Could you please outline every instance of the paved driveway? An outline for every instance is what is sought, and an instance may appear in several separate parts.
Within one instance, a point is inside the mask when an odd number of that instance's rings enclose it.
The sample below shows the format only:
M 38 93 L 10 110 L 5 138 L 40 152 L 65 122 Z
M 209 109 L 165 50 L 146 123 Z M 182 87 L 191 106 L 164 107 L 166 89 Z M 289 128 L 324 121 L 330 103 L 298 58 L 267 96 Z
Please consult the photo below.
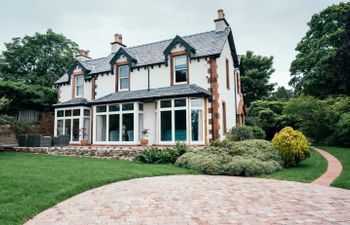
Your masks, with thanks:
M 168 176 L 136 179 L 128 181 L 118 182 L 85 192 L 61 203 L 45 211 L 26 223 L 27 225 L 42 224 L 48 225 L 55 224 L 63 225 L 114 224 L 149 224 L 153 225 L 162 224 L 242 224 L 350 224 L 350 191 L 311 184 L 252 178 L 245 178 L 224 176 L 185 175 L 183 176 Z

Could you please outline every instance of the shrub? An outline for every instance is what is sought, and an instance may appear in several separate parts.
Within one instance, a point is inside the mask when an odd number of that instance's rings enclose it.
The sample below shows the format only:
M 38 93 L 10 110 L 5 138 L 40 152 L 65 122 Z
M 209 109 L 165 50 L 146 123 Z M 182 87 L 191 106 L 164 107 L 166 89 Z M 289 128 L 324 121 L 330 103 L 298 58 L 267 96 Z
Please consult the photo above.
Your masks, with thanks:
M 0 117 L 0 125 L 3 124 L 8 124 L 13 122 L 14 119 L 15 118 L 6 114 L 1 114 Z
M 27 123 L 16 123 L 14 127 L 15 132 L 18 138 L 20 136 L 18 135 L 24 134 L 28 131 L 29 127 L 29 124 Z
M 286 167 L 295 166 L 303 160 L 310 157 L 309 145 L 307 140 L 305 136 L 301 132 L 297 131 L 290 127 L 284 127 L 279 133 L 275 134 L 274 139 L 273 137 L 272 143 L 279 152 L 283 160 Z
M 280 156 L 270 142 L 263 140 L 248 140 L 237 142 L 233 142 L 229 140 L 225 140 L 221 141 L 216 141 L 209 146 L 201 150 L 195 150 L 186 153 L 177 159 L 176 165 L 197 170 L 204 173 L 216 175 L 217 174 L 231 175 L 248 176 L 274 172 L 280 169 L 283 162 Z
M 136 155 L 135 160 L 136 160 L 143 163 L 153 163 L 157 164 L 168 163 L 175 163 L 176 159 L 187 151 L 187 149 L 186 145 L 178 142 L 174 148 L 166 148 L 162 149 L 155 147 L 151 147 L 141 152 Z
M 229 140 L 234 141 L 239 141 L 251 139 L 265 139 L 266 136 L 265 133 L 260 127 L 256 126 L 243 126 L 239 127 L 235 127 L 231 129 L 230 133 L 227 137 Z

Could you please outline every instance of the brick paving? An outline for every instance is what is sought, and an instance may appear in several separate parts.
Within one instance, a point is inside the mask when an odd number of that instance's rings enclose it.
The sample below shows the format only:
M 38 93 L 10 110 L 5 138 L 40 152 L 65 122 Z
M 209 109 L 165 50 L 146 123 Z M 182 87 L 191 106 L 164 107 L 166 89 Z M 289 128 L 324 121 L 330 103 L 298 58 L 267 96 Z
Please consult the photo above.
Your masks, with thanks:
M 25 224 L 28 225 L 58 225 L 121 224 L 129 225 L 136 224 L 148 224 L 152 225 L 177 224 L 185 225 L 204 224 L 316 224 L 350 224 L 350 190 L 327 187 L 311 184 L 265 179 L 222 176 L 188 175 L 168 176 L 136 179 L 118 182 L 87 191 L 63 202 L 41 213 Z
M 342 166 L 339 160 L 332 155 L 326 151 L 313 147 L 313 149 L 320 153 L 326 159 L 328 163 L 327 169 L 325 173 L 317 179 L 311 183 L 325 186 L 330 186 L 331 183 L 340 175 L 342 170 Z

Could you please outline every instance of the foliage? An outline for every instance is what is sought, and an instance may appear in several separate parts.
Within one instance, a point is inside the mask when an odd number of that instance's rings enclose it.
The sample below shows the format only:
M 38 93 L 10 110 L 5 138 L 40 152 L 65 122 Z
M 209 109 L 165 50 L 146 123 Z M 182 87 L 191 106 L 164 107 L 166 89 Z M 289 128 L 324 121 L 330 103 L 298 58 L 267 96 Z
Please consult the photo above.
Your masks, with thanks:
M 276 132 L 277 132 L 281 129 L 286 126 L 294 126 L 295 120 L 293 115 L 286 114 L 282 113 L 287 102 L 281 101 L 274 101 L 260 100 L 252 103 L 250 107 L 247 110 L 247 124 L 254 125 L 261 127 L 265 131 L 266 135 L 266 139 L 271 140 Z
M 173 165 L 162 165 L 142 164 L 125 160 L 116 160 L 94 159 L 75 157 L 67 157 L 38 154 L 34 154 L 0 151 L 1 190 L 0 193 L 0 224 L 5 225 L 21 225 L 39 213 L 73 196 L 91 189 L 115 182 L 143 177 L 185 174 L 192 174 L 195 172 L 177 167 Z
M 270 98 L 268 99 L 277 101 L 279 100 L 282 101 L 286 101 L 293 97 L 293 91 L 289 89 L 287 89 L 283 86 L 279 87 L 278 87 L 276 91 L 272 92 Z
M 281 169 L 281 165 L 283 162 L 276 149 L 275 150 L 270 142 L 263 140 L 247 140 L 238 142 L 234 142 L 227 140 L 222 141 L 216 141 L 211 145 L 203 149 L 190 151 L 179 157 L 175 164 L 179 166 L 194 169 L 207 174 L 223 174 L 228 175 L 249 176 L 253 175 L 271 173 Z
M 349 112 L 341 115 L 339 120 L 335 126 L 334 127 L 334 132 L 332 136 L 328 139 L 326 143 L 332 144 L 335 145 L 350 146 L 350 112 Z
M 330 6 L 319 13 L 313 15 L 310 22 L 308 23 L 309 29 L 306 34 L 297 45 L 296 50 L 298 53 L 295 60 L 292 62 L 290 70 L 292 77 L 289 84 L 294 87 L 297 92 L 324 98 L 330 95 L 343 94 L 349 94 L 348 90 L 346 90 L 345 84 L 349 85 L 349 73 L 344 76 L 338 75 L 333 68 L 333 60 L 336 56 L 337 52 L 340 48 L 344 47 L 343 39 L 346 29 L 345 25 L 346 17 L 346 13 L 350 8 L 350 2 Z M 341 55 L 346 52 L 339 50 L 344 53 L 338 53 Z
M 39 108 L 44 110 L 50 108 L 52 104 L 56 103 L 56 90 L 36 85 L 28 85 L 23 83 L 11 81 L 0 81 L 0 97 L 7 96 L 11 101 L 8 108 L 6 111 L 10 112 L 17 111 L 21 109 L 28 109 Z
M 27 35 L 22 38 L 18 37 L 12 39 L 11 43 L 5 43 L 6 49 L 0 57 L 0 78 L 6 80 L 19 81 L 28 84 L 41 85 L 47 87 L 51 87 L 56 80 L 68 70 L 74 61 L 74 57 L 78 52 L 78 45 L 61 34 L 58 34 L 49 29 L 44 34 L 36 33 L 32 36 Z
M 295 130 L 291 127 L 285 127 L 278 133 L 275 136 L 272 140 L 272 143 L 279 152 L 284 162 L 284 165 L 287 167 L 295 166 L 305 159 L 311 156 L 309 151 L 310 147 L 306 138 L 301 132 Z
M 241 61 L 240 67 L 241 77 L 242 91 L 244 98 L 245 104 L 249 106 L 251 102 L 268 97 L 273 89 L 275 84 L 270 84 L 269 80 L 272 74 L 275 70 L 272 68 L 273 62 L 273 57 L 271 56 L 269 57 L 257 55 L 250 51 L 247 51 L 246 55 L 242 56 Z
M 19 135 L 24 134 L 28 131 L 29 127 L 29 124 L 27 123 L 16 123 L 14 126 L 14 130 L 16 134 L 17 137 L 19 137 Z
M 241 141 L 249 139 L 265 139 L 266 135 L 264 131 L 260 127 L 256 126 L 243 126 L 239 127 L 235 127 L 231 129 L 230 134 L 226 137 L 230 140 L 235 141 Z
M 0 114 L 2 110 L 6 109 L 9 105 L 11 101 L 7 98 L 4 96 L 3 95 L 0 99 Z
M 342 84 L 341 88 L 344 90 L 343 94 L 345 94 L 350 95 L 350 9 L 346 11 L 345 24 L 345 34 L 341 38 L 342 45 L 337 51 L 334 57 L 333 58 L 334 74 L 338 75 L 339 79 L 344 81 Z
M 8 124 L 13 122 L 14 119 L 15 118 L 6 114 L 0 114 L 0 125 L 3 124 Z
M 176 159 L 186 152 L 188 150 L 187 149 L 186 145 L 178 142 L 174 148 L 165 148 L 161 149 L 153 146 L 137 154 L 136 158 L 134 159 L 136 160 L 143 163 L 153 163 L 158 164 L 171 163 L 175 163 Z

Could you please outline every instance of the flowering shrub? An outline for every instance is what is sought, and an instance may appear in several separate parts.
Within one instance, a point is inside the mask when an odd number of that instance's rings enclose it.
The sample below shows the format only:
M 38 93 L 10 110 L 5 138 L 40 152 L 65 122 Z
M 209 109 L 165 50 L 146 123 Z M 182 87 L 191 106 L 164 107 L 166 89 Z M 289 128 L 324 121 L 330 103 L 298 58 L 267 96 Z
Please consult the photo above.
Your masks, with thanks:
M 309 145 L 307 140 L 305 136 L 300 132 L 295 130 L 291 127 L 285 127 L 278 133 L 276 133 L 272 141 L 272 143 L 279 152 L 283 160 L 286 167 L 295 166 L 303 160 L 310 157 Z

